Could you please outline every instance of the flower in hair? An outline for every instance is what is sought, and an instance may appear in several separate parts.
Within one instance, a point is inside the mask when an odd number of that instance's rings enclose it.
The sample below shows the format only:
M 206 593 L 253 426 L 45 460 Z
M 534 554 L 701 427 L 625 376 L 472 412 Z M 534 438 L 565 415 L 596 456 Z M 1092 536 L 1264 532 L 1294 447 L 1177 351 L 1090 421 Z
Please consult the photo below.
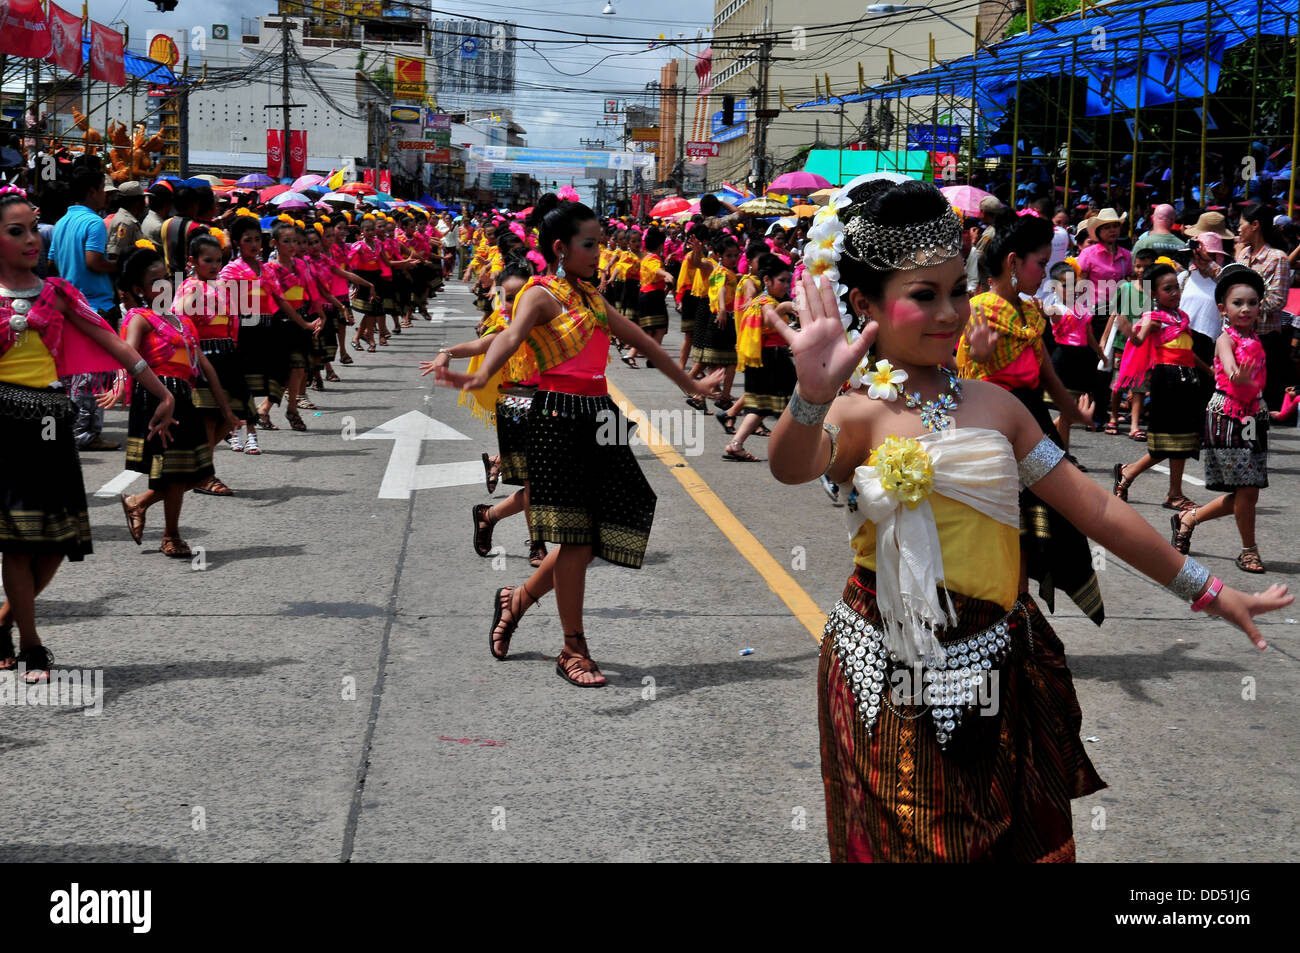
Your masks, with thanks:
M 27 197 L 27 191 L 15 185 L 7 185 L 0 189 L 0 196 L 7 195 L 19 195 L 25 198 Z
M 138 249 L 145 249 L 157 252 L 157 246 L 152 241 L 142 238 L 136 241 L 134 247 Z M 2 194 L 4 190 L 0 190 L 0 194 Z

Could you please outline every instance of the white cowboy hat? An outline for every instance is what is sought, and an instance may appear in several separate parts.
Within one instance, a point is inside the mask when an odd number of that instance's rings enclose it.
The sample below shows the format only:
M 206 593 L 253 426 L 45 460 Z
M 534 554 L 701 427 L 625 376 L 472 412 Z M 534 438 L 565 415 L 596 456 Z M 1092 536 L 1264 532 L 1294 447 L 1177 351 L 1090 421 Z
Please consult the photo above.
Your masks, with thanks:
M 1127 213 L 1121 215 L 1113 208 L 1108 207 L 1100 210 L 1098 214 L 1091 221 L 1089 228 L 1090 235 L 1095 239 L 1097 229 L 1103 225 L 1112 224 L 1122 224 L 1127 218 Z

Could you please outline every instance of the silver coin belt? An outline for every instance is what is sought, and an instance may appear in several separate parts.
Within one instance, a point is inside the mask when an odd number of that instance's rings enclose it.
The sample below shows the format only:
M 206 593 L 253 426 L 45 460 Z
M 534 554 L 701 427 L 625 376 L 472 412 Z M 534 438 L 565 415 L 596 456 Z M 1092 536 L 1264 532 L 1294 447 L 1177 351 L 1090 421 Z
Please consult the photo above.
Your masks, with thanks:
M 921 697 L 926 698 L 939 745 L 944 747 L 959 727 L 965 714 L 988 689 L 988 672 L 1005 661 L 1011 645 L 1010 621 L 1013 614 L 1023 606 L 1018 602 L 1005 616 L 986 628 L 960 642 L 944 645 L 944 659 L 922 659 L 924 685 Z M 856 700 L 858 713 L 869 736 L 883 705 L 890 705 L 891 671 L 900 667 L 898 656 L 884 646 L 883 633 L 841 600 L 831 611 L 824 632 L 824 638 L 830 637 L 840 660 L 842 671 Z
M 513 422 L 517 423 L 527 417 L 532 401 L 532 397 L 502 395 L 498 399 L 497 413 L 507 415 Z
M 75 410 L 67 394 L 61 390 L 31 388 L 0 382 L 0 414 L 20 419 L 38 419 L 48 416 L 62 417 L 71 415 Z

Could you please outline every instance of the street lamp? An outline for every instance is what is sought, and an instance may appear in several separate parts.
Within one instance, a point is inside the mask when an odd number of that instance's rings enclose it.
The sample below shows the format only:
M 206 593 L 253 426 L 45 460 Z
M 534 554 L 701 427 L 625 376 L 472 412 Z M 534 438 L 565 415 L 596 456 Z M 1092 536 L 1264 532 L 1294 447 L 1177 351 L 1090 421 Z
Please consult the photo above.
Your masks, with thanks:
M 927 11 L 960 30 L 968 36 L 974 37 L 973 33 L 941 13 L 928 6 L 919 5 L 889 4 L 871 4 L 866 7 L 866 13 L 884 15 L 919 10 Z
M 613 7 L 612 2 L 607 2 L 603 10 L 602 11 L 602 15 L 614 15 L 617 13 Z

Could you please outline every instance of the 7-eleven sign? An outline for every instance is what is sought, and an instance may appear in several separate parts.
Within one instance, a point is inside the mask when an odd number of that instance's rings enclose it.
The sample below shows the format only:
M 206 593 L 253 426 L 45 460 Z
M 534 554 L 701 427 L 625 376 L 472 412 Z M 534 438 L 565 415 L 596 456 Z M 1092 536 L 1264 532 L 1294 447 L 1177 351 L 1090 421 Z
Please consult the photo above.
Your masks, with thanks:
M 394 57 L 394 98 L 422 101 L 426 96 L 425 69 L 425 59 Z

